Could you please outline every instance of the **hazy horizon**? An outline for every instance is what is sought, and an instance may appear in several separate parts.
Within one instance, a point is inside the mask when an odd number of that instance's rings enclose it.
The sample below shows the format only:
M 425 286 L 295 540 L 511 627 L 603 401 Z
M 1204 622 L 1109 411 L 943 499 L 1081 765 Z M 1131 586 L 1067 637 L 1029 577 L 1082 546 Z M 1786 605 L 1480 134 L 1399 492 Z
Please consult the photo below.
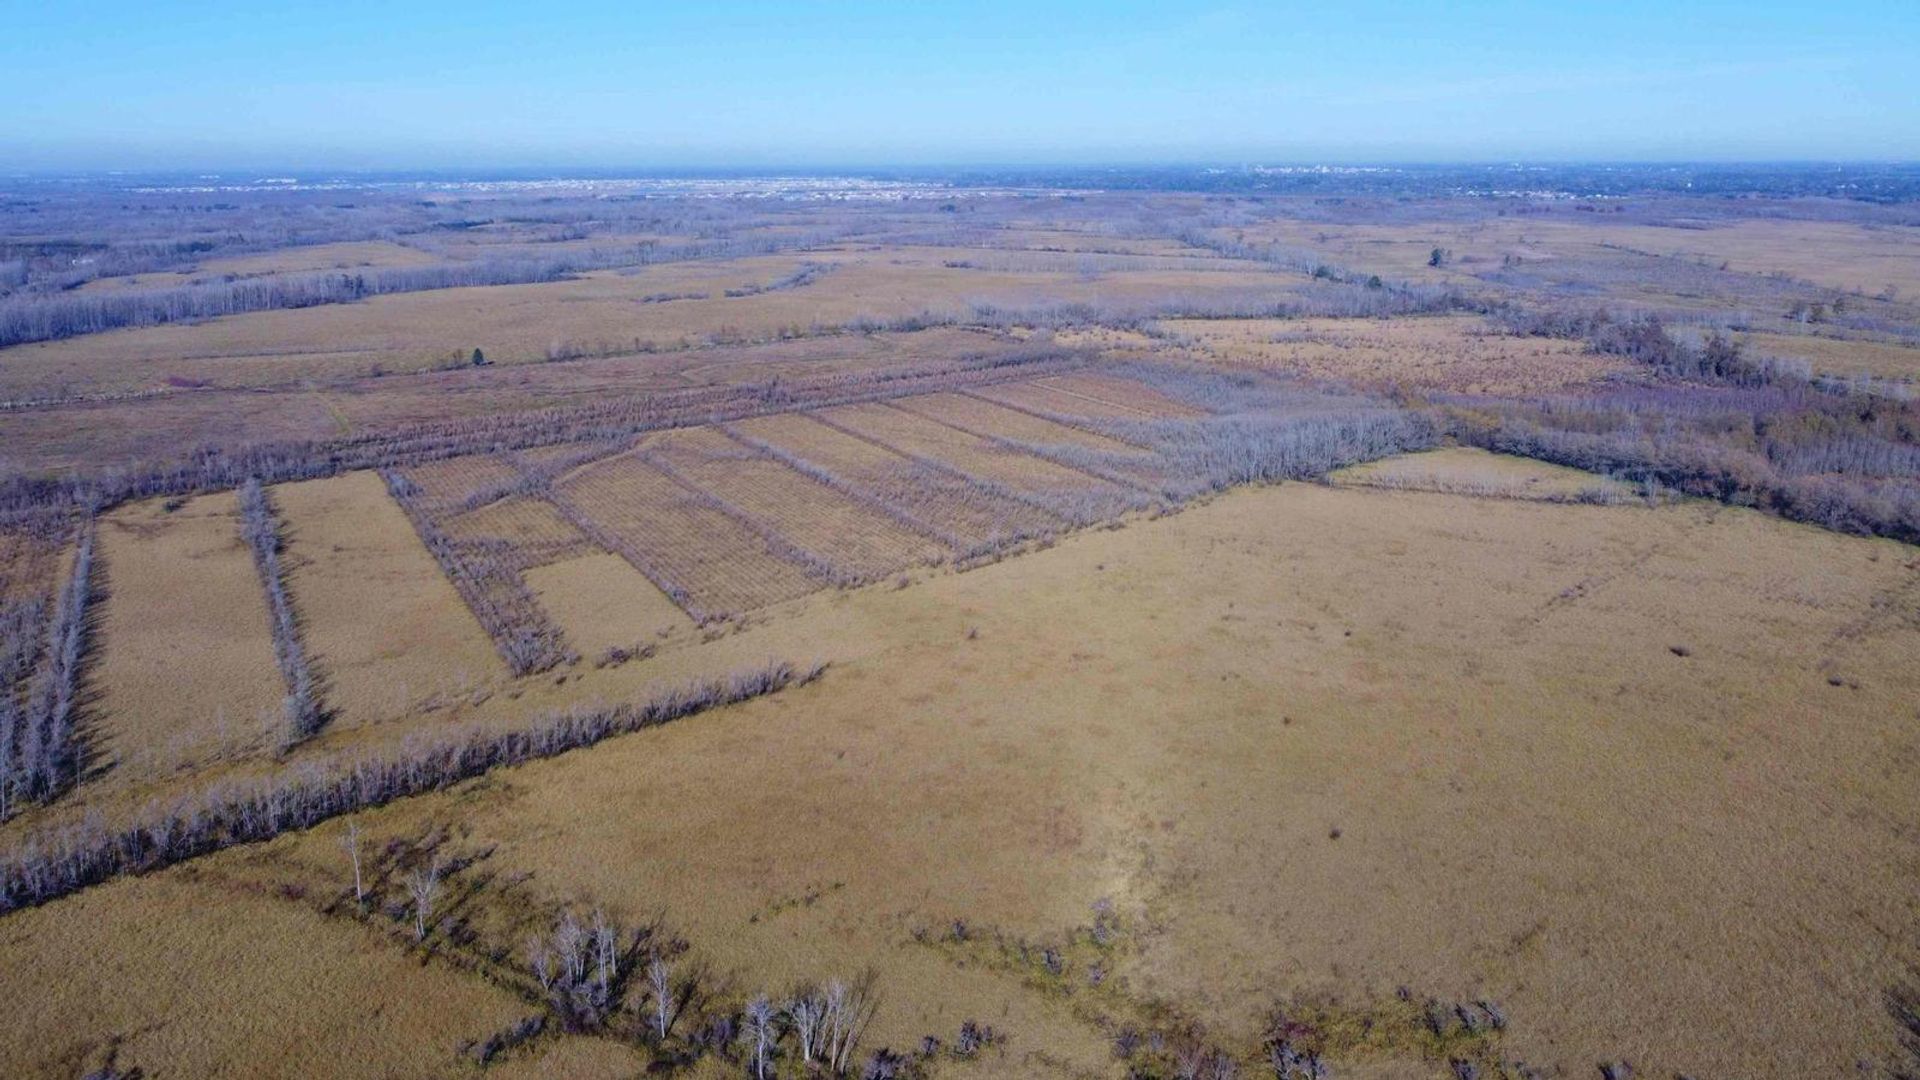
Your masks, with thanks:
M 1394 4 L 1219 6 L 1188 14 L 1141 4 L 988 4 L 959 14 L 862 3 L 808 10 L 742 4 L 696 10 L 587 7 L 556 17 L 498 5 L 334 6 L 292 12 L 217 5 L 104 3 L 87 16 L 7 0 L 0 63 L 14 75 L 10 107 L 0 111 L 0 172 L 303 169 L 793 169 L 1237 163 L 1348 164 L 1882 162 L 1920 159 L 1919 11 L 1909 4 L 1843 3 L 1810 18 L 1800 4 L 1630 4 L 1552 11 L 1494 1 L 1412 12 Z

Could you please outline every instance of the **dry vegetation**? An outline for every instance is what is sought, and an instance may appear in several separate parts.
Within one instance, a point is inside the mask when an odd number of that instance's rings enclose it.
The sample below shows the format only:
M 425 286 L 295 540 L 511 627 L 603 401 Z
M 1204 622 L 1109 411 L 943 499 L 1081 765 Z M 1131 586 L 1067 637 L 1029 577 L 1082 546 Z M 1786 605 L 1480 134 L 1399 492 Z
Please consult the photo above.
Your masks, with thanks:
M 511 187 L 337 206 L 179 196 L 128 216 L 78 194 L 46 197 L 31 235 L 0 205 L 0 614 L 0 985 L 18 1005 L 0 1054 L 5 1076 L 803 1076 L 1454 1077 L 1897 1075 L 1915 935 L 1920 599 L 1919 261 L 1903 209 L 1802 201 L 1287 198 L 945 191 L 877 201 L 524 194 Z

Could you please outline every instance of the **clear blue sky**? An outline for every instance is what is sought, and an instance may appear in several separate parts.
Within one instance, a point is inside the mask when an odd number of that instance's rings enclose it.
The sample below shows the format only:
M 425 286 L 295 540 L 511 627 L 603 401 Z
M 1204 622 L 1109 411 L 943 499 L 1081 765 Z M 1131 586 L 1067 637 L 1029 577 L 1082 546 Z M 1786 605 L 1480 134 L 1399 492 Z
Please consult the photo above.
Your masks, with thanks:
M 1530 159 L 1920 159 L 1920 0 L 1738 3 L 1371 2 L 1253 3 L 1185 8 L 1173 3 L 600 3 L 224 2 L 0 0 L 0 169 L 260 166 L 728 165 L 1138 161 L 1440 161 Z

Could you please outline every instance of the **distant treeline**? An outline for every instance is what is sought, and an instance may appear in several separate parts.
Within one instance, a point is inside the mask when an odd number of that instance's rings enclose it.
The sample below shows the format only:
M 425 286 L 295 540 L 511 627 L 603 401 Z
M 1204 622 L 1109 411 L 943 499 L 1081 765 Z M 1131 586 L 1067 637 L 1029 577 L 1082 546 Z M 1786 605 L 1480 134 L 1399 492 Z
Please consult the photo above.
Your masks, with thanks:
M 451 288 L 552 282 L 588 271 L 708 258 L 728 258 L 771 253 L 819 242 L 823 238 L 812 235 L 718 239 L 677 244 L 642 244 L 536 257 L 499 258 L 425 266 L 358 270 L 353 272 L 260 277 L 161 289 L 17 296 L 0 301 L 0 348 L 125 328 L 150 326 L 261 311 L 353 302 L 374 296 Z

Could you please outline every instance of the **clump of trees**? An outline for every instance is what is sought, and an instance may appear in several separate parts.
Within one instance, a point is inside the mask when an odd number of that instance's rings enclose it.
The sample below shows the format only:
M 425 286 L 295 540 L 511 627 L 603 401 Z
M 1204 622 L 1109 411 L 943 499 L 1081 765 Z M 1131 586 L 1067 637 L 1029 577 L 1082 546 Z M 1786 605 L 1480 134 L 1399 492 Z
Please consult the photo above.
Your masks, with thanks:
M 1555 396 L 1523 401 L 1465 400 L 1441 403 L 1450 434 L 1468 444 L 1545 460 L 1738 505 L 1748 505 L 1839 531 L 1920 542 L 1920 403 L 1808 377 L 1802 370 L 1747 356 L 1737 343 L 1715 332 L 1696 342 L 1685 341 L 1657 318 L 1616 319 L 1604 310 L 1580 315 L 1502 315 L 1516 332 L 1585 337 L 1596 350 L 1643 363 L 1663 378 L 1655 383 L 1584 396 Z
M 782 662 L 666 691 L 642 702 L 545 714 L 526 726 L 502 731 L 477 731 L 411 745 L 397 754 L 312 764 L 297 773 L 207 790 L 113 828 L 94 820 L 27 839 L 19 849 L 0 858 L 0 913 L 40 904 L 123 874 L 143 872 L 231 846 L 260 841 L 338 816 L 458 783 L 489 771 L 582 748 L 610 737 L 662 724 L 703 710 L 775 692 L 817 678 L 824 665 L 801 668 Z
M 281 739 L 283 748 L 291 748 L 316 734 L 324 722 L 317 681 L 306 651 L 300 627 L 287 586 L 287 574 L 281 558 L 283 542 L 281 524 L 266 490 L 257 479 L 251 479 L 242 487 L 239 498 L 242 522 L 242 534 L 252 554 L 268 603 L 271 634 L 276 660 L 286 686 L 283 708 L 284 726 Z

